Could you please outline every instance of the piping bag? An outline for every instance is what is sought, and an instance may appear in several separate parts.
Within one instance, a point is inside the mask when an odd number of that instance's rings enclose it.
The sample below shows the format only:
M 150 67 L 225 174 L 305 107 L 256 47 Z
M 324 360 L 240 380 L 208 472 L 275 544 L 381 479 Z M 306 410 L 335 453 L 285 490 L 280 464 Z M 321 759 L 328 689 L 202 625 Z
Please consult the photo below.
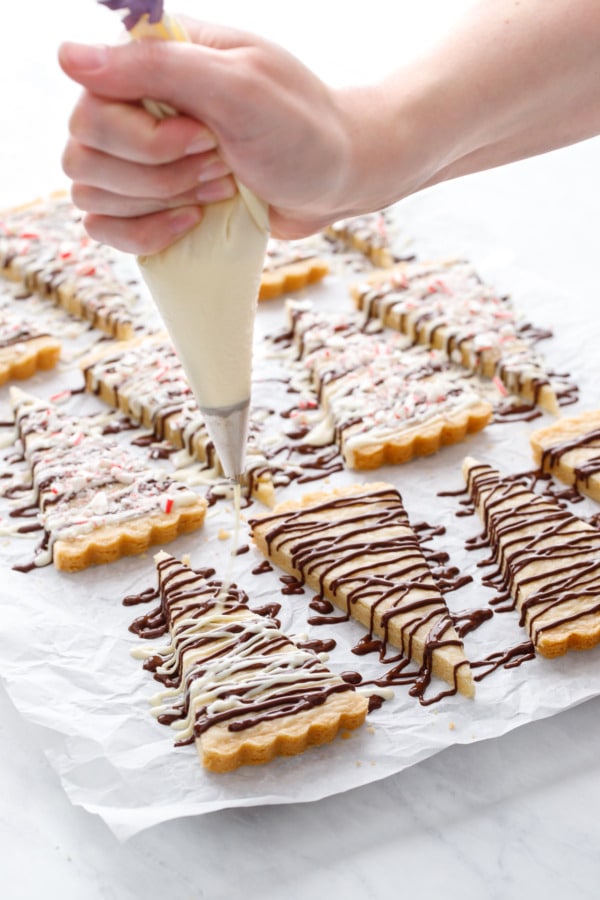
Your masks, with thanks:
M 233 198 L 205 205 L 202 221 L 184 236 L 164 250 L 155 254 L 138 257 L 138 265 L 172 340 L 205 422 L 206 427 L 226 477 L 239 482 L 244 471 L 250 403 L 254 321 L 269 232 L 268 206 L 238 181 L 238 191 Z M 123 21 L 133 39 L 188 40 L 183 27 L 174 19 L 163 13 L 163 0 L 98 0 L 112 10 L 130 10 Z M 159 119 L 178 114 L 167 104 L 149 99 L 143 101 L 145 108 Z

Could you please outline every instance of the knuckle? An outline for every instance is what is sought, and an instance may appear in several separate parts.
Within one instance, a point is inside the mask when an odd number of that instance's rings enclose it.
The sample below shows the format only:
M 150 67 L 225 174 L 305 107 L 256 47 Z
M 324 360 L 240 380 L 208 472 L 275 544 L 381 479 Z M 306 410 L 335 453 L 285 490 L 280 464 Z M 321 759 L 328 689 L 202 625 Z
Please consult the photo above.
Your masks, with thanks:
M 104 227 L 102 217 L 91 214 L 86 214 L 83 218 L 83 224 L 86 231 L 91 238 L 100 242 L 110 243 L 110 240 L 107 240 L 106 228 Z
M 167 47 L 163 41 L 155 40 L 148 40 L 136 42 L 132 45 L 125 45 L 133 49 L 130 54 L 135 57 L 135 63 L 138 67 L 141 64 L 147 66 L 150 71 L 159 71 L 165 66 L 165 58 L 168 54 L 170 48 Z
M 79 172 L 78 158 L 80 154 L 80 149 L 78 144 L 74 140 L 69 140 L 64 148 L 61 159 L 61 163 L 64 173 L 70 178 L 76 178 Z
M 91 208 L 89 190 L 85 185 L 76 182 L 71 185 L 71 198 L 73 203 L 78 209 L 87 210 Z
M 68 126 L 70 135 L 77 140 L 81 140 L 85 135 L 88 129 L 88 117 L 85 108 L 85 93 L 76 104 L 70 116 Z

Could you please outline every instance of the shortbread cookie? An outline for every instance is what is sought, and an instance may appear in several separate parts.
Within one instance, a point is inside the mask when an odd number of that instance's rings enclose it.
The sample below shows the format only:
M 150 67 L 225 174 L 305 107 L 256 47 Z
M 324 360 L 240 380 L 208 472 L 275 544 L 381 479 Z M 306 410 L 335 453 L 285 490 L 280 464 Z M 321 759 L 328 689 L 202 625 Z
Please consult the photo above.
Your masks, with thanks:
M 29 378 L 39 370 L 50 370 L 56 365 L 60 356 L 61 342 L 50 334 L 45 333 L 34 324 L 21 316 L 4 308 L 0 308 L 0 385 L 12 380 L 23 380 Z
M 355 303 L 367 316 L 379 318 L 384 324 L 406 334 L 415 342 L 443 350 L 448 356 L 470 370 L 491 378 L 496 376 L 510 392 L 553 413 L 558 413 L 558 396 L 564 385 L 554 382 L 533 345 L 543 334 L 519 319 L 509 299 L 500 295 L 482 280 L 470 264 L 460 261 L 429 262 L 400 264 L 392 269 L 375 273 L 362 283 L 354 285 L 351 290 Z
M 125 255 L 91 239 L 83 228 L 82 215 L 64 194 L 59 194 L 7 212 L 0 216 L 0 274 L 14 281 L 19 281 L 72 314 L 90 322 L 93 327 L 120 339 L 132 338 L 136 327 L 141 324 L 140 297 L 137 288 L 139 278 Z
M 223 587 L 223 583 L 214 579 L 214 570 L 194 571 L 164 552 L 156 555 L 161 609 L 157 616 L 164 619 L 171 638 L 168 647 L 134 653 L 148 660 L 147 665 L 167 687 L 154 701 L 154 712 L 159 720 L 177 727 L 181 744 L 195 741 L 202 765 L 212 772 L 225 773 L 242 766 L 267 763 L 278 756 L 290 756 L 333 740 L 340 731 L 359 727 L 365 721 L 369 700 L 341 677 L 330 672 L 315 652 L 301 648 L 281 630 L 275 620 L 250 609 L 245 595 L 235 586 Z
M 81 362 L 87 390 L 99 396 L 104 402 L 127 415 L 139 424 L 151 429 L 157 440 L 167 440 L 178 448 L 185 448 L 190 455 L 205 463 L 214 464 L 211 454 L 213 449 L 200 412 L 171 340 L 166 334 L 157 334 L 122 343 L 108 349 L 101 350 Z
M 365 391 L 360 383 L 360 376 L 349 376 L 333 390 L 326 389 L 325 394 L 342 454 L 348 468 L 356 470 L 371 470 L 386 465 L 396 465 L 405 463 L 416 457 L 430 455 L 447 446 L 463 441 L 467 436 L 481 430 L 491 421 L 492 408 L 475 393 L 448 378 L 441 380 L 434 377 L 410 388 L 410 381 L 404 381 L 398 372 L 391 379 Z
M 260 283 L 259 300 L 272 299 L 287 293 L 297 291 L 312 283 L 322 280 L 329 273 L 329 265 L 307 241 L 287 241 L 270 238 L 267 245 L 263 270 Z
M 405 338 L 392 332 L 375 334 L 363 331 L 350 316 L 345 327 L 338 316 L 333 316 L 329 328 L 326 315 L 315 317 L 308 313 L 308 325 L 303 321 L 305 317 L 297 307 L 291 311 L 296 342 L 305 366 L 311 373 L 320 403 L 328 415 L 327 426 L 321 426 L 307 437 L 307 443 L 325 439 L 337 441 L 347 467 L 360 470 L 374 469 L 383 465 L 404 463 L 417 456 L 432 454 L 444 446 L 462 441 L 467 435 L 483 429 L 491 419 L 493 407 L 479 395 L 473 382 L 447 360 L 444 353 L 420 347 L 407 347 Z
M 141 338 L 95 354 L 82 363 L 86 388 L 112 407 L 120 410 L 141 425 L 150 429 L 159 441 L 166 440 L 192 457 L 215 471 L 216 475 L 222 475 L 222 468 L 184 371 L 170 338 L 162 333 Z M 247 476 L 252 497 L 270 507 L 274 501 L 274 486 L 268 464 L 254 443 L 251 435 L 247 453 Z
M 251 519 L 250 525 L 256 545 L 268 559 L 327 598 L 375 634 L 396 647 L 422 667 L 422 679 L 424 685 L 433 673 L 467 696 L 474 694 L 472 673 L 442 595 L 431 573 L 397 490 L 385 482 L 339 488 L 331 492 L 305 496 L 300 502 L 289 502 L 275 508 L 272 514 Z
M 316 309 L 310 300 L 287 299 L 285 307 L 289 330 L 288 337 L 295 349 L 299 359 L 308 359 L 312 353 L 330 350 L 332 357 L 345 347 L 346 341 L 355 339 L 355 335 L 378 337 L 384 335 L 399 348 L 405 349 L 411 346 L 411 340 L 395 331 L 385 330 L 379 321 L 374 319 L 366 320 L 362 313 L 351 311 L 333 312 Z M 370 358 L 375 354 L 377 345 L 373 342 Z
M 26 485 L 22 485 L 21 510 L 24 515 L 35 506 L 39 507 L 38 521 L 43 533 L 43 539 L 36 552 L 33 565 L 42 566 L 53 562 L 58 570 L 74 572 L 94 564 L 115 561 L 123 556 L 141 553 L 152 544 L 169 542 L 181 534 L 198 529 L 203 524 L 207 503 L 193 491 L 172 480 L 158 468 L 148 466 L 104 433 L 102 416 L 70 417 L 52 404 L 13 388 L 11 394 L 17 430 L 31 474 L 28 502 L 23 507 Z M 10 496 L 16 496 L 15 487 L 11 485 Z
M 503 478 L 494 468 L 467 457 L 463 470 L 469 492 L 485 526 L 485 535 L 493 550 L 493 559 L 520 614 L 520 622 L 527 630 L 537 652 L 546 657 L 556 657 L 570 650 L 590 649 L 600 641 L 600 530 L 574 516 L 547 497 L 534 493 L 519 478 Z
M 375 266 L 385 268 L 393 266 L 396 260 L 392 251 L 392 225 L 389 213 L 385 210 L 339 220 L 326 228 L 325 235 L 333 240 L 340 241 L 351 249 L 357 250 L 369 259 Z
M 582 413 L 575 416 L 562 418 L 552 425 L 533 432 L 529 437 L 535 461 L 544 473 L 549 473 L 568 485 L 573 485 L 581 492 L 600 502 L 600 409 Z

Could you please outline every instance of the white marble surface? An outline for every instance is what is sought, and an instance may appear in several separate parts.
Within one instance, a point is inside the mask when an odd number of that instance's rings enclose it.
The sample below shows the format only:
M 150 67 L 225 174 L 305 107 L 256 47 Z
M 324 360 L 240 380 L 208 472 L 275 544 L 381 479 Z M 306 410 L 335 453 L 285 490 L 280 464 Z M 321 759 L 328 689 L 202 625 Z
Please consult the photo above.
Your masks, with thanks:
M 463 900 L 517 900 L 535 890 L 535 897 L 597 899 L 600 870 L 598 809 L 600 802 L 600 700 L 594 700 L 554 718 L 530 725 L 494 741 L 450 749 L 395 777 L 313 804 L 233 810 L 162 824 L 121 845 L 98 819 L 70 805 L 40 751 L 37 731 L 24 723 L 2 691 L 0 698 L 0 792 L 3 799 L 0 817 L 0 871 L 4 898 L 22 900 L 59 896 L 64 900 L 160 900 L 165 897 L 215 900 L 260 897 L 268 900 L 342 897 L 353 900 L 443 896 Z M 47 885 L 61 886 L 55 895 Z
M 600 698 L 495 740 L 451 748 L 396 776 L 316 803 L 231 810 L 160 825 L 121 845 L 99 819 L 71 805 L 43 754 L 44 733 L 21 718 L 0 685 L 0 895 L 8 900 L 61 896 L 61 900 L 149 900 L 201 898 L 346 898 L 446 897 L 467 900 L 506 900 L 528 896 L 597 898 L 600 873 L 600 758 Z M 568 298 L 561 315 L 582 318 L 582 341 L 597 340 L 598 261 L 600 257 L 600 212 L 599 139 L 548 156 L 437 188 L 403 206 L 423 239 L 431 222 L 447 222 L 448 250 L 479 257 L 504 255 L 514 266 L 551 281 L 558 294 Z M 59 37 L 88 37 L 108 28 L 106 15 L 99 16 L 91 0 L 62 0 L 51 19 L 46 0 L 22 2 L 9 15 L 14 29 L 4 29 L 0 41 L 0 71 L 5 85 L 13 85 L 2 108 L 0 207 L 55 188 L 60 177 L 59 158 L 68 110 L 76 94 L 55 69 L 55 48 Z M 377 47 L 370 44 L 357 62 L 341 50 L 335 65 L 323 39 L 311 41 L 309 28 L 283 22 L 275 3 L 223 3 L 202 5 L 202 11 L 260 29 L 283 41 L 331 77 L 361 76 L 371 60 L 392 59 L 390 35 Z M 435 11 L 447 18 L 466 2 L 422 2 L 418 14 L 409 2 L 397 4 L 399 19 L 404 13 L 402 52 L 424 36 L 424 27 Z M 32 34 L 27 48 L 8 39 L 14 34 Z M 344 26 L 349 37 L 360 34 L 361 23 L 351 21 Z M 336 16 L 327 9 L 322 27 L 331 27 Z M 382 14 L 389 5 L 375 2 L 369 8 Z M 38 28 L 25 29 L 34 14 L 39 15 Z M 189 10 L 200 6 L 190 1 L 175 6 Z

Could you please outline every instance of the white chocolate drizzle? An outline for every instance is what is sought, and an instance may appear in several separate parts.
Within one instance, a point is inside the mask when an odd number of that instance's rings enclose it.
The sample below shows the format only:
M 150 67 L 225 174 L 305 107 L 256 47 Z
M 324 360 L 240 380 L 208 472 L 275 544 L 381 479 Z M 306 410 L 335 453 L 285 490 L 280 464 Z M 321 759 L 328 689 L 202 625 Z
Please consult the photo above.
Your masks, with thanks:
M 210 579 L 211 572 L 194 572 L 168 554 L 162 553 L 156 556 L 162 609 L 170 635 L 170 642 L 164 647 L 133 650 L 134 657 L 148 660 L 157 678 L 169 685 L 151 700 L 155 717 L 178 731 L 178 743 L 187 743 L 214 725 L 225 721 L 232 730 L 245 730 L 260 721 L 293 714 L 323 702 L 330 693 L 355 689 L 325 667 L 317 653 L 299 647 L 279 627 L 274 619 L 249 610 L 247 596 L 230 586 L 225 592 L 221 582 Z
M 327 415 L 326 423 L 320 423 L 308 434 L 307 443 L 323 443 L 332 432 L 337 438 L 348 465 L 352 466 L 355 450 L 403 438 L 433 422 L 441 422 L 482 405 L 482 397 L 475 384 L 458 368 L 450 363 L 443 352 L 422 347 L 413 347 L 404 335 L 369 326 L 364 330 L 364 317 L 315 314 L 306 306 L 289 301 L 288 307 L 295 344 L 304 366 L 309 373 Z
M 46 536 L 35 556 L 35 565 L 45 565 L 51 563 L 53 547 L 57 540 L 71 541 L 105 526 L 111 526 L 158 513 L 168 513 L 181 507 L 199 503 L 198 495 L 185 486 L 175 482 L 157 468 L 152 468 L 102 432 L 102 417 L 70 417 L 52 404 L 12 388 L 12 398 L 17 428 L 31 475 L 30 494 L 20 499 L 39 506 L 38 521 Z
M 491 377 L 497 376 L 509 391 L 548 408 L 552 413 L 557 411 L 557 395 L 564 387 L 559 383 L 555 386 L 541 356 L 535 349 L 535 342 L 549 334 L 534 328 L 516 312 L 509 297 L 501 295 L 482 280 L 472 265 L 461 261 L 410 263 L 390 270 L 390 276 L 356 285 L 353 291 L 356 304 L 369 317 L 373 317 L 409 336 L 413 341 L 442 349 L 444 353 L 470 370 Z

